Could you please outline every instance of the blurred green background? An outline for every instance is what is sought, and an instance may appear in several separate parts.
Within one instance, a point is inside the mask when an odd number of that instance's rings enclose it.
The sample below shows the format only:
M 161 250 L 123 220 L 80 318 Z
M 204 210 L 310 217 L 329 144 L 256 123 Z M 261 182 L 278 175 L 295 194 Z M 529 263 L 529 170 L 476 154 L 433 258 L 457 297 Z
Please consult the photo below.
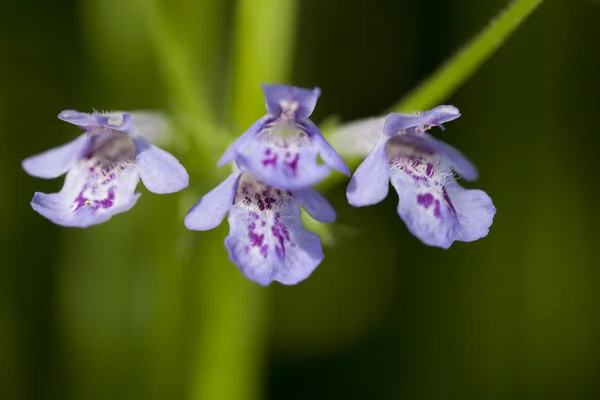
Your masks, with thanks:
M 600 3 L 586 0 L 546 0 L 491 59 L 445 102 L 459 107 L 463 117 L 434 134 L 461 149 L 480 167 L 480 181 L 466 186 L 482 188 L 492 196 L 498 212 L 488 237 L 473 243 L 455 243 L 449 251 L 426 247 L 409 234 L 395 212 L 396 194 L 374 207 L 354 209 L 345 202 L 345 179 L 326 193 L 340 213 L 322 264 L 308 280 L 295 287 L 261 287 L 245 280 L 227 258 L 222 243 L 228 224 L 211 233 L 189 232 L 182 226 L 185 211 L 228 172 L 211 168 L 222 147 L 264 113 L 259 83 L 280 81 L 308 87 L 320 86 L 323 93 L 313 118 L 318 123 L 333 115 L 344 121 L 377 115 L 405 95 L 493 19 L 506 4 L 506 0 L 297 0 L 23 0 L 0 1 L 0 257 L 0 399 L 241 399 L 600 399 L 600 271 L 597 160 L 598 136 L 593 133 L 600 104 Z M 37 214 L 28 206 L 34 191 L 53 192 L 61 187 L 62 179 L 46 181 L 27 176 L 19 165 L 23 158 L 74 138 L 79 131 L 55 118 L 61 110 L 72 108 L 81 111 L 155 109 L 168 111 L 176 124 L 171 150 L 189 169 L 193 186 L 180 195 L 156 196 L 145 192 L 133 210 L 87 230 L 58 228 Z

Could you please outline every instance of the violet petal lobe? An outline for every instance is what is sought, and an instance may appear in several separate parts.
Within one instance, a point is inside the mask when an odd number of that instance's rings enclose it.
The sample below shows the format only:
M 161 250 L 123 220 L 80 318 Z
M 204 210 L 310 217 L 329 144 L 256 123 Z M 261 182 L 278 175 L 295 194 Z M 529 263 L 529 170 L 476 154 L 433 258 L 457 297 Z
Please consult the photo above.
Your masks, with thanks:
M 105 130 L 111 129 L 120 131 L 128 134 L 132 134 L 134 129 L 131 114 L 126 112 L 116 112 L 102 113 L 94 112 L 90 114 L 81 112 L 74 110 L 63 110 L 58 116 L 58 118 L 66 122 L 76 125 L 83 129 L 90 130 L 94 128 L 102 128 Z
M 225 245 L 228 251 L 230 260 L 239 268 L 246 277 L 262 285 L 269 285 L 273 280 L 290 286 L 307 278 L 324 258 L 320 241 L 318 236 L 305 230 L 301 223 L 298 201 L 289 193 L 264 185 L 249 174 L 244 174 L 239 184 L 238 194 L 229 214 L 230 233 L 225 240 Z
M 339 155 L 324 138 L 319 130 L 313 122 L 308 120 L 303 123 L 306 127 L 312 144 L 317 150 L 326 165 L 350 177 L 350 171 L 343 159 Z
M 191 230 L 198 230 L 203 231 L 212 229 L 216 227 L 220 224 L 231 208 L 238 188 L 238 185 L 242 172 L 235 172 L 228 177 L 215 188 L 200 199 L 189 211 L 184 222 L 186 227 Z
M 136 170 L 132 165 L 105 176 L 100 170 L 94 170 L 85 163 L 70 170 L 66 177 L 64 185 L 60 192 L 50 194 L 36 193 L 31 203 L 33 209 L 57 225 L 69 227 L 89 227 L 106 221 L 116 214 L 127 211 L 133 207 L 141 194 L 133 194 L 139 178 Z
M 450 145 L 442 141 L 435 138 L 431 135 L 427 133 L 421 133 L 417 135 L 413 134 L 399 135 L 394 137 L 390 140 L 392 144 L 401 144 L 405 146 L 411 146 L 415 148 L 417 152 L 435 154 L 443 164 L 447 165 L 464 178 L 469 181 L 477 179 L 478 175 L 478 171 L 474 164 L 457 149 Z
M 433 126 L 442 126 L 443 123 L 451 121 L 460 117 L 460 112 L 456 107 L 448 105 L 442 105 L 421 113 L 415 114 L 405 114 L 393 113 L 389 114 L 384 123 L 384 135 L 391 137 L 403 131 L 410 133 L 419 132 L 423 132 Z
M 330 168 L 326 165 L 317 164 L 317 151 L 311 147 L 280 147 L 267 142 L 254 141 L 248 145 L 246 154 L 239 154 L 238 163 L 241 168 L 251 172 L 260 180 L 271 186 L 287 190 L 297 190 L 306 188 L 314 185 L 326 178 L 330 172 Z
M 189 177 L 186 170 L 173 155 L 151 144 L 143 138 L 134 138 L 136 149 L 136 164 L 138 168 L 141 179 L 148 190 L 154 193 L 161 194 L 178 192 L 188 186 L 189 181 Z
M 27 173 L 32 176 L 49 179 L 57 177 L 66 173 L 84 154 L 88 146 L 87 134 L 84 133 L 74 140 L 66 144 L 46 151 L 37 155 L 27 158 L 22 162 L 22 166 Z
M 380 202 L 387 196 L 389 189 L 390 167 L 386 151 L 387 140 L 381 140 L 371 151 L 365 159 L 359 166 L 352 177 L 346 192 L 349 203 L 354 207 L 358 207 L 375 204 Z
M 478 179 L 478 171 L 474 164 L 456 148 L 442 141 L 441 141 L 426 133 L 421 134 L 428 143 L 428 147 L 433 151 L 439 154 L 448 165 L 457 173 L 467 180 L 472 181 Z
M 320 94 L 320 88 L 307 89 L 284 85 L 276 84 L 261 84 L 264 95 L 268 113 L 272 116 L 278 116 L 284 112 L 293 112 L 296 118 L 304 119 L 309 117 L 312 113 L 315 107 Z
M 63 110 L 58 116 L 58 118 L 64 121 L 80 127 L 86 129 L 93 127 L 97 125 L 97 121 L 93 114 L 85 113 L 74 110 Z
M 300 204 L 311 217 L 317 221 L 324 223 L 334 222 L 337 216 L 334 208 L 325 197 L 313 189 L 309 188 L 293 192 L 293 197 L 297 199 Z
M 217 164 L 218 168 L 230 162 L 234 161 L 238 157 L 238 153 L 244 153 L 246 146 L 254 139 L 257 134 L 268 121 L 269 117 L 266 116 L 261 118 L 252 124 L 252 126 L 245 132 L 233 143 L 232 143 L 221 157 Z
M 476 189 L 463 189 L 453 178 L 447 182 L 446 187 L 448 196 L 453 203 L 455 207 L 458 219 L 460 224 L 457 233 L 457 240 L 468 242 L 474 241 L 487 236 L 495 215 L 496 209 L 491 199 L 484 191 Z
M 443 186 L 427 186 L 413 179 L 408 175 L 398 171 L 393 171 L 391 181 L 399 195 L 398 213 L 407 226 L 410 232 L 426 244 L 447 249 L 455 240 L 469 242 L 486 236 L 491 225 L 495 209 L 488 195 L 479 190 L 466 190 L 460 187 L 451 176 Z
M 133 119 L 130 113 L 126 112 L 111 112 L 109 113 L 93 113 L 92 115 L 96 120 L 96 125 L 103 128 L 116 130 L 124 133 L 128 135 L 132 136 L 135 130 L 133 123 Z

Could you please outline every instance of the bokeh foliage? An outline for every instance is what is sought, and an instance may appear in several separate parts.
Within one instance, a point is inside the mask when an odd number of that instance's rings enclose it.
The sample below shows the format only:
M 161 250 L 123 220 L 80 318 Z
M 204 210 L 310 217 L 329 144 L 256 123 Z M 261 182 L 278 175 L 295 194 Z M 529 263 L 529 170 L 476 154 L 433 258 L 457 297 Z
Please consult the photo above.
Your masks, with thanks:
M 227 259 L 222 243 L 226 225 L 211 233 L 187 232 L 182 225 L 183 212 L 228 172 L 211 168 L 220 150 L 263 112 L 258 82 L 283 81 L 302 86 L 320 86 L 323 93 L 314 117 L 317 122 L 334 115 L 345 121 L 379 114 L 407 94 L 481 30 L 506 5 L 504 1 L 433 0 L 373 1 L 181 0 L 40 0 L 32 2 L 0 2 L 0 125 L 1 229 L 0 306 L 0 399 L 148 399 L 491 398 L 549 398 L 592 399 L 600 397 L 599 267 L 596 200 L 594 116 L 598 109 L 600 59 L 593 46 L 600 33 L 598 4 L 587 0 L 547 0 L 482 68 L 445 102 L 458 106 L 464 116 L 436 135 L 460 148 L 480 167 L 481 179 L 468 187 L 481 187 L 491 195 L 499 211 L 489 237 L 474 243 L 457 243 L 449 251 L 427 248 L 410 235 L 395 213 L 395 196 L 375 207 L 353 209 L 345 203 L 345 180 L 326 192 L 339 211 L 339 221 L 333 228 L 335 246 L 326 249 L 326 259 L 310 279 L 298 286 L 261 288 L 246 281 Z M 62 180 L 45 181 L 28 177 L 19 167 L 22 158 L 75 137 L 74 128 L 55 119 L 57 112 L 64 109 L 161 109 L 171 113 L 176 129 L 171 149 L 188 168 L 194 185 L 182 195 L 156 196 L 145 192 L 135 209 L 91 230 L 57 228 L 33 212 L 27 204 L 34 191 L 56 191 Z

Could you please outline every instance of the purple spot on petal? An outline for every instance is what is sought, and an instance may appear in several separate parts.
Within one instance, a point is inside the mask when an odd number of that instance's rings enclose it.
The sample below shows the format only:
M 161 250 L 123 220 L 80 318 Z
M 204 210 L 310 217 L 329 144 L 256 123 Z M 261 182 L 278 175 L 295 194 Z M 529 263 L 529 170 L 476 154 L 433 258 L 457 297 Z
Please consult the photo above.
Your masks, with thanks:
M 257 193 L 256 193 L 254 197 L 255 197 L 256 203 L 260 211 L 264 211 L 265 207 L 265 205 L 261 195 Z
M 425 194 L 419 194 L 417 197 L 417 203 L 427 209 L 433 204 L 434 200 L 433 195 L 429 193 Z
M 452 215 L 456 215 L 456 210 L 447 192 L 445 187 L 442 188 L 442 193 L 444 201 L 445 201 L 448 208 Z
M 260 254 L 266 259 L 268 255 L 268 246 L 269 245 L 265 244 L 264 245 L 260 247 Z
M 300 155 L 297 153 L 292 161 L 286 161 L 286 164 L 289 166 L 295 176 L 297 173 L 297 171 L 298 163 Z
M 104 209 L 107 209 L 111 207 L 114 203 L 115 196 L 114 192 L 114 188 L 110 188 L 108 194 L 107 198 L 104 199 L 99 201 L 97 199 L 94 203 L 94 208 L 97 209 L 100 207 Z
M 441 211 L 440 207 L 440 203 L 439 200 L 435 200 L 434 215 L 436 218 L 441 219 L 442 219 Z
M 249 238 L 251 242 L 252 243 L 250 243 L 252 247 L 259 247 L 263 245 L 264 238 L 264 234 L 258 234 L 254 232 L 255 227 L 249 227 Z
M 271 165 L 274 167 L 276 166 L 277 162 L 278 155 L 277 154 L 273 154 L 271 158 L 264 158 L 262 161 L 263 166 L 267 167 L 265 166 Z M 265 155 L 267 155 L 267 156 L 271 154 L 271 150 L 269 148 L 265 151 Z
M 84 185 L 82 189 L 74 201 L 76 204 L 76 206 L 75 211 L 79 210 L 82 207 L 86 205 L 88 200 L 87 198 L 83 196 L 83 192 L 87 189 L 87 185 L 88 184 Z
M 285 255 L 285 249 L 283 249 L 279 246 L 276 245 L 275 248 L 275 252 L 277 256 L 281 259 L 283 259 Z
M 279 258 L 284 259 L 286 250 L 285 247 L 285 243 L 286 241 L 290 242 L 290 237 L 289 232 L 287 228 L 281 220 L 280 214 L 276 213 L 274 220 L 274 224 L 271 228 L 271 232 L 274 237 L 278 240 L 279 244 L 275 246 L 275 252 Z
M 421 176 L 409 169 L 407 165 L 403 165 L 399 167 L 399 170 L 403 172 L 409 176 L 415 181 L 417 182 L 421 181 L 425 182 L 429 182 L 429 181 L 425 176 Z
M 431 164 L 427 164 L 426 170 L 426 174 L 430 179 L 433 175 L 434 171 L 434 166 Z

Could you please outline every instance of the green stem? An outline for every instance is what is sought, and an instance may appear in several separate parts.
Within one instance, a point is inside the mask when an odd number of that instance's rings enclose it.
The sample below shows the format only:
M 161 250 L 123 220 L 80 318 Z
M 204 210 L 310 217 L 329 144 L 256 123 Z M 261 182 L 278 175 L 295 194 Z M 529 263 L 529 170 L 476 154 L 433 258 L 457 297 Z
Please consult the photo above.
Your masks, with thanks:
M 410 94 L 391 107 L 390 110 L 397 112 L 426 109 L 443 101 L 451 95 L 475 73 L 478 68 L 498 50 L 522 22 L 541 4 L 543 0 L 516 0 L 494 20 L 478 35 L 468 44 L 437 71 L 433 75 Z
M 427 109 L 443 101 L 452 94 L 464 83 L 468 80 L 479 67 L 497 51 L 500 47 L 537 7 L 541 4 L 543 0 L 516 0 L 494 20 L 457 54 L 439 69 L 427 80 L 412 92 L 397 103 L 390 107 L 389 112 L 402 112 Z M 320 190 L 325 190 L 338 184 L 344 177 L 339 174 L 332 174 L 330 178 L 319 185 Z M 351 168 L 356 168 L 364 157 L 353 155 L 344 159 Z M 326 132 L 327 137 L 333 136 L 335 132 L 335 127 Z M 331 142 L 335 147 L 335 141 Z
M 218 228 L 210 232 L 203 233 L 202 253 L 198 254 L 198 261 L 194 266 L 202 269 L 201 283 L 198 306 L 201 317 L 200 324 L 201 334 L 196 345 L 191 348 L 197 353 L 193 355 L 191 396 L 192 400 L 209 400 L 213 399 L 234 400 L 259 399 L 261 390 L 261 364 L 263 349 L 264 325 L 266 304 L 265 289 L 247 280 L 237 268 L 229 262 L 223 244 L 228 228 L 225 223 Z
M 236 20 L 237 31 L 235 47 L 235 63 L 233 77 L 232 117 L 237 129 L 245 129 L 260 116 L 265 114 L 264 102 L 259 83 L 280 83 L 289 80 L 293 58 L 293 47 L 295 35 L 295 19 L 297 4 L 297 0 L 238 0 Z
M 261 398 L 262 367 L 265 350 L 265 329 L 267 317 L 267 290 L 248 280 L 227 260 L 223 242 L 227 229 L 224 224 L 218 229 L 205 235 L 200 259 L 203 264 L 205 284 L 200 295 L 202 311 L 203 334 L 195 352 L 192 375 L 193 383 L 191 398 L 195 400 L 221 399 L 226 400 L 251 400 Z M 280 82 L 288 80 L 293 47 L 296 0 L 237 0 L 231 114 L 236 130 L 236 134 L 240 134 L 254 121 L 266 113 L 259 84 L 263 82 Z
M 216 155 L 225 143 L 218 127 L 215 107 L 210 87 L 210 79 L 218 79 L 215 77 L 208 77 L 210 71 L 216 70 L 211 65 L 216 60 L 219 49 L 215 47 L 219 36 L 216 23 L 203 24 L 203 29 L 196 33 L 202 38 L 193 42 L 188 39 L 190 32 L 186 27 L 176 26 L 166 16 L 166 7 L 161 7 L 161 0 L 148 0 L 146 10 L 151 34 L 169 96 L 173 101 L 171 108 L 181 130 L 188 134 L 183 137 L 194 139 L 196 145 L 194 150 L 199 153 L 204 162 L 199 166 L 207 169 L 216 163 Z M 203 0 L 205 8 L 210 8 L 212 15 L 218 12 L 222 2 L 218 0 Z

